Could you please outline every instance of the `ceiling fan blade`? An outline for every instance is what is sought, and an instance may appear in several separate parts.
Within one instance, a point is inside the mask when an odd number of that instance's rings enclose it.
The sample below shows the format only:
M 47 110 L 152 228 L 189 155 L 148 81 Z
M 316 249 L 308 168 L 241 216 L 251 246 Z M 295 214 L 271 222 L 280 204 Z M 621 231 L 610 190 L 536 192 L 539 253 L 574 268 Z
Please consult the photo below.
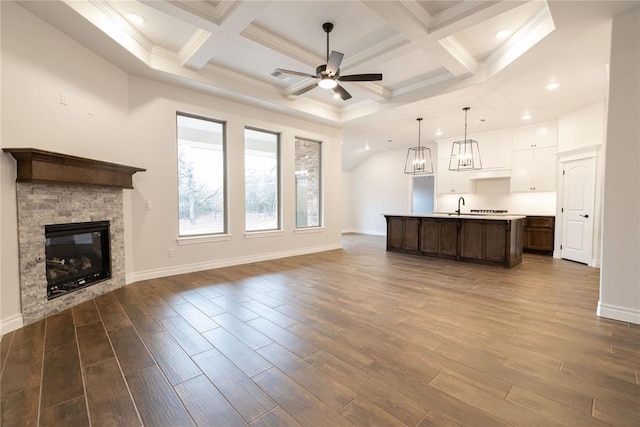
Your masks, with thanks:
M 306 86 L 290 95 L 297 96 L 301 95 L 317 87 L 317 83 L 313 83 L 313 84 Z
M 336 51 L 332 51 L 328 59 L 326 70 L 327 73 L 332 76 L 336 75 L 343 58 L 344 54 Z
M 381 73 L 374 74 L 358 74 L 342 76 L 339 76 L 338 80 L 343 81 L 358 81 L 362 82 L 371 81 L 381 81 L 383 77 Z
M 277 68 L 273 74 L 271 75 L 283 74 L 287 74 L 305 77 L 313 78 L 317 78 L 317 76 L 312 74 L 289 70 L 285 69 Z
M 333 91 L 339 95 L 342 100 L 347 100 L 351 98 L 352 98 L 351 94 L 342 87 L 343 86 L 337 85 L 334 89 L 333 87 Z

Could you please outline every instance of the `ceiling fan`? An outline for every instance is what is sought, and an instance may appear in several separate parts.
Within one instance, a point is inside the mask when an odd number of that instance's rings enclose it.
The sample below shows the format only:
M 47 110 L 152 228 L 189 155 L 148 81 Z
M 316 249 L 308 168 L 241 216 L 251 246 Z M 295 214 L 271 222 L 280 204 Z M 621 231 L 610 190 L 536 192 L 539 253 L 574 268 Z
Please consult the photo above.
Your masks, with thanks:
M 333 30 L 334 25 L 328 21 L 321 26 L 327 35 L 327 63 L 321 65 L 316 68 L 316 74 L 311 74 L 279 68 L 275 70 L 274 75 L 282 74 L 286 74 L 311 78 L 320 80 L 293 93 L 295 97 L 303 94 L 318 86 L 325 89 L 332 89 L 343 101 L 352 98 L 351 94 L 340 85 L 339 86 L 338 81 L 347 82 L 357 82 L 378 81 L 382 80 L 382 74 L 378 73 L 372 74 L 359 74 L 340 76 L 340 67 L 344 54 L 333 50 L 329 55 L 329 33 Z

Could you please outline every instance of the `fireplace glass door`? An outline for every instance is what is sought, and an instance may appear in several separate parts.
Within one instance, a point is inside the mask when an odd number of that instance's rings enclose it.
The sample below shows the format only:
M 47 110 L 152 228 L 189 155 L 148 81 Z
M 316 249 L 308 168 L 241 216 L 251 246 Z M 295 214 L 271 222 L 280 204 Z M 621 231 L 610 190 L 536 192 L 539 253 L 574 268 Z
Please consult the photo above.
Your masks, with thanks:
M 49 225 L 45 226 L 45 241 L 47 292 L 48 299 L 52 299 L 110 278 L 110 266 L 109 221 L 93 222 Z

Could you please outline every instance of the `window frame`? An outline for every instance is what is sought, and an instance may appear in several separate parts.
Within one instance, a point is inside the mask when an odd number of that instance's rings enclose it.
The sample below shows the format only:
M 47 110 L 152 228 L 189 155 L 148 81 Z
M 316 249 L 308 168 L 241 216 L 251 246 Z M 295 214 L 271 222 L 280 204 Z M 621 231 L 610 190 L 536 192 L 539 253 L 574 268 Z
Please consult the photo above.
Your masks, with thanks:
M 323 141 L 310 138 L 295 136 L 294 139 L 294 175 L 296 171 L 296 145 L 298 141 L 303 141 L 317 143 L 319 148 L 318 161 L 318 168 L 319 172 L 318 183 L 318 225 L 313 225 L 299 226 L 297 222 L 297 212 L 298 188 L 295 175 L 294 176 L 294 233 L 309 233 L 324 229 L 324 187 L 323 182 L 324 178 L 323 165 Z
M 176 111 L 175 121 L 176 129 L 175 135 L 176 145 L 176 180 L 177 186 L 178 228 L 178 244 L 200 243 L 214 241 L 226 240 L 229 235 L 229 216 L 228 183 L 228 169 L 227 165 L 228 161 L 227 142 L 227 121 L 210 117 L 200 114 L 192 113 L 181 111 Z M 179 150 L 178 119 L 180 116 L 215 123 L 221 125 L 222 129 L 222 175 L 223 205 L 222 209 L 223 217 L 223 230 L 218 232 L 187 234 L 181 234 L 179 220 L 180 202 L 179 173 L 179 166 L 178 162 Z
M 276 195 L 277 199 L 276 212 L 277 221 L 276 228 L 270 228 L 254 230 L 247 230 L 246 215 L 247 215 L 246 198 L 246 191 L 247 187 L 246 176 L 246 135 L 243 139 L 244 145 L 243 161 L 244 165 L 244 193 L 245 197 L 244 204 L 244 225 L 245 235 L 262 233 L 265 234 L 278 232 L 283 230 L 283 226 L 282 197 L 283 193 L 282 188 L 282 163 L 281 159 L 282 147 L 282 133 L 252 126 L 245 126 L 243 133 L 247 130 L 269 134 L 276 136 L 276 145 L 277 179 L 277 193 Z

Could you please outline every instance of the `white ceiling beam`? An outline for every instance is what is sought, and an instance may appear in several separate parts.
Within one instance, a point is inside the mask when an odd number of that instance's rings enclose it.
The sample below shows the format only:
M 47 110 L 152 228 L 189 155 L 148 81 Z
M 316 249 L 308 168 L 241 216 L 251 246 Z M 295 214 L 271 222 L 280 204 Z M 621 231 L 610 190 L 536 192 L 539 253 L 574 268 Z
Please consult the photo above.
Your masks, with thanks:
M 202 29 L 197 29 L 182 47 L 178 53 L 181 65 L 188 68 L 195 69 L 202 68 L 211 58 L 210 53 L 215 47 L 215 41 L 211 33 Z
M 426 51 L 432 56 L 437 59 L 440 64 L 449 71 L 452 75 L 456 76 L 475 73 L 478 67 L 478 63 L 473 57 L 453 36 L 449 36 L 440 40 L 434 44 L 430 44 L 422 49 Z
M 203 67 L 215 56 L 219 43 L 224 43 L 224 39 L 230 37 L 237 37 L 240 32 L 259 16 L 260 12 L 269 5 L 270 1 L 224 1 L 215 3 L 199 0 L 160 1 L 156 0 L 141 0 L 149 6 L 178 18 L 199 28 L 179 50 L 180 63 L 187 68 L 198 69 Z

